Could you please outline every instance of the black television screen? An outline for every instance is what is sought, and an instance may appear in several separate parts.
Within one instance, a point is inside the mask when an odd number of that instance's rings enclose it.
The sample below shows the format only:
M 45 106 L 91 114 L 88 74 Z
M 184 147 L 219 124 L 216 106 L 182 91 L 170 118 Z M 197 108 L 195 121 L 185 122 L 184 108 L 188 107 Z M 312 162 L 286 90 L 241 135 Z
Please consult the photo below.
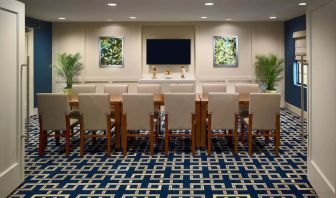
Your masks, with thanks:
M 189 39 L 147 39 L 147 55 L 146 59 L 148 65 L 189 65 L 190 63 L 191 57 L 191 40 Z

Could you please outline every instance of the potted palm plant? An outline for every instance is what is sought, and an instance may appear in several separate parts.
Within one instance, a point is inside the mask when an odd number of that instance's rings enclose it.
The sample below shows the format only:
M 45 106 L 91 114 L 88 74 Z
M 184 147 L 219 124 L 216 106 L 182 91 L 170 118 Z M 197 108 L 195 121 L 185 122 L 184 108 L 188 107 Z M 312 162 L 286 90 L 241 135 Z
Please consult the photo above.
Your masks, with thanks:
M 78 53 L 72 55 L 72 54 L 63 53 L 58 55 L 57 60 L 57 65 L 54 65 L 55 70 L 57 75 L 64 78 L 66 82 L 66 86 L 64 89 L 64 93 L 69 94 L 71 93 L 74 80 L 79 76 L 84 67 L 82 63 L 78 62 L 81 58 L 80 54 Z
M 255 64 L 255 73 L 257 81 L 266 86 L 266 90 L 264 91 L 269 92 L 274 92 L 276 91 L 275 87 L 276 83 L 282 79 L 281 75 L 283 70 L 284 70 L 283 64 L 283 60 L 278 58 L 276 55 L 270 54 L 272 55 L 267 56 L 263 55 L 257 55 L 256 58 L 257 60 Z

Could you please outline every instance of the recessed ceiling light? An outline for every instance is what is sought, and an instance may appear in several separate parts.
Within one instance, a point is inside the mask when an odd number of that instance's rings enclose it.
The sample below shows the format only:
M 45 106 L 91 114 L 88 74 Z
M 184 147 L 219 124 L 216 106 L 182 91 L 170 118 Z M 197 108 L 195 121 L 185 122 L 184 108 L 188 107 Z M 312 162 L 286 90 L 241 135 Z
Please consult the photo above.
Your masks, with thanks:
M 115 3 L 109 3 L 106 5 L 110 6 L 114 6 L 113 7 L 118 5 Z
M 136 17 L 134 16 L 130 16 L 129 19 L 136 19 Z
M 205 16 L 200 17 L 203 19 L 207 19 L 207 17 Z
M 63 17 L 59 17 L 58 19 L 61 20 L 65 20 L 67 18 Z
M 205 3 L 204 5 L 209 6 L 213 6 L 215 4 L 211 2 L 207 2 L 209 3 Z
M 268 18 L 272 19 L 277 19 L 277 17 L 275 16 L 272 16 Z
M 304 2 L 297 4 L 301 6 L 306 6 L 308 4 Z
M 227 18 L 226 21 L 231 21 L 233 19 Z

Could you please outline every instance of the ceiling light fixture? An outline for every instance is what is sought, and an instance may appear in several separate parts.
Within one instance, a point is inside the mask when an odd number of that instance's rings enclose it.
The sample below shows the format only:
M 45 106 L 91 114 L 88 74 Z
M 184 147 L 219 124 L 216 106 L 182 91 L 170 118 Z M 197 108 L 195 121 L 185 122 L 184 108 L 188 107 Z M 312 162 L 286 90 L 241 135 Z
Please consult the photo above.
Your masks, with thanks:
M 58 19 L 61 20 L 65 20 L 67 18 L 63 17 L 59 17 Z
M 306 6 L 308 4 L 304 2 L 297 4 L 301 6 Z
M 207 17 L 205 16 L 200 17 L 203 19 L 207 19 Z
M 227 18 L 226 21 L 231 21 L 233 19 Z
M 215 4 L 211 2 L 207 2 L 209 3 L 205 3 L 204 5 L 209 6 L 213 6 Z
M 136 19 L 136 17 L 134 16 L 130 16 L 129 19 Z
M 272 16 L 268 18 L 272 19 L 277 19 L 277 17 L 275 16 Z
M 108 3 L 107 5 L 113 7 L 118 5 L 115 3 Z

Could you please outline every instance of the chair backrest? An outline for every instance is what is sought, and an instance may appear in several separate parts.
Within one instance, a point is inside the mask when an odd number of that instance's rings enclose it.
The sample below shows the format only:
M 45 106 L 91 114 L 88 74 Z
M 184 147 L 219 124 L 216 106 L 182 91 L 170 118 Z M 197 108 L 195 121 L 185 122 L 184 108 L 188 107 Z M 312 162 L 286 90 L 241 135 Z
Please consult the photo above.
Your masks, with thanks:
M 38 112 L 42 120 L 42 129 L 45 130 L 65 130 L 66 128 L 65 115 L 69 113 L 69 105 L 68 98 L 66 94 L 58 93 L 38 93 L 37 95 L 38 107 Z
M 226 85 L 224 84 L 203 84 L 202 87 L 202 93 L 204 94 L 208 94 L 210 92 L 226 92 Z
M 188 129 L 192 129 L 192 114 L 195 114 L 195 94 L 193 93 L 168 93 L 164 95 L 165 113 L 168 114 L 168 129 L 174 129 L 179 130 Z
M 235 127 L 235 114 L 239 114 L 239 94 L 237 93 L 222 93 L 210 92 L 208 95 L 208 111 L 210 115 L 211 113 L 211 129 L 234 129 Z
M 107 118 L 106 116 L 110 114 L 110 101 L 109 103 L 110 98 L 109 94 L 105 93 L 84 93 L 78 95 L 79 101 L 79 111 L 80 113 L 83 117 L 83 129 L 86 130 L 92 130 L 107 129 Z
M 128 93 L 128 85 L 104 85 L 104 93 L 109 93 L 111 95 L 120 95 L 124 93 Z
M 273 94 L 269 93 L 251 93 L 250 95 L 249 110 L 249 114 L 253 114 L 252 125 L 252 129 L 275 129 L 276 125 L 276 115 L 281 113 L 280 112 L 280 103 L 281 95 L 278 93 Z
M 140 93 L 148 93 L 157 94 L 161 94 L 161 85 L 159 84 L 138 84 L 137 87 L 137 92 Z
M 173 93 L 195 93 L 195 91 L 194 84 L 170 84 L 169 89 L 170 87 L 170 92 Z
M 73 85 L 72 87 L 72 91 L 71 95 L 72 99 L 77 100 L 78 100 L 78 94 L 83 93 L 96 93 L 96 85 Z
M 123 94 L 123 114 L 126 115 L 127 127 L 128 130 L 150 130 L 150 115 L 154 115 L 154 105 L 153 94 L 151 93 L 125 93 L 127 94 Z
M 258 93 L 260 92 L 260 88 L 258 84 L 236 84 L 235 87 L 235 91 L 236 93 L 245 94 L 254 93 Z

